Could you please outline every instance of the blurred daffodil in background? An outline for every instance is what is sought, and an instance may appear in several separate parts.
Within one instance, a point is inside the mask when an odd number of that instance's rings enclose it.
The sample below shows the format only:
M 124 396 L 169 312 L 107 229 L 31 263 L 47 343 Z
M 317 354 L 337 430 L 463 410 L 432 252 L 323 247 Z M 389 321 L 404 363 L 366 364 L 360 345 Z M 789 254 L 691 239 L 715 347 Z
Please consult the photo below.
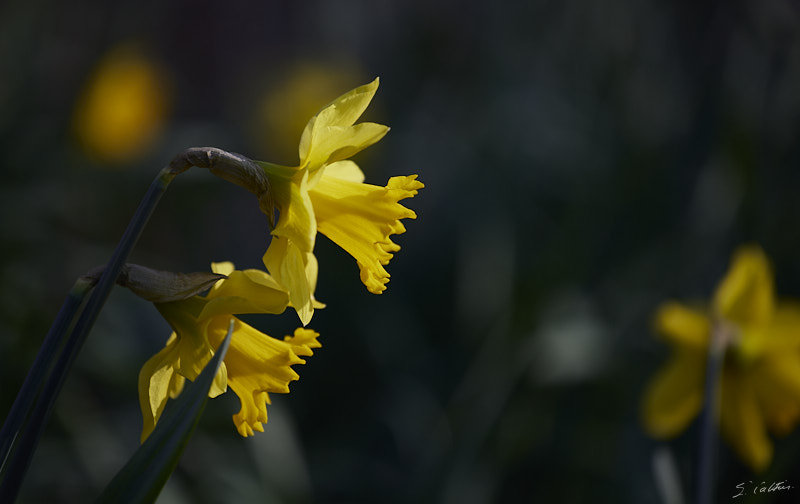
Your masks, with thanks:
M 215 397 L 225 392 L 229 385 L 241 400 L 241 411 L 232 417 L 238 431 L 244 437 L 263 430 L 262 424 L 267 422 L 266 405 L 270 403 L 269 393 L 289 393 L 288 383 L 300 377 L 290 366 L 305 363 L 301 356 L 311 356 L 314 348 L 320 347 L 315 331 L 300 328 L 282 341 L 271 337 L 235 318 L 234 314 L 257 313 L 282 313 L 288 305 L 288 293 L 265 272 L 257 270 L 236 271 L 232 263 L 212 263 L 212 271 L 228 277 L 217 282 L 205 297 L 195 296 L 183 300 L 166 303 L 155 303 L 158 309 L 174 330 L 165 347 L 143 365 L 139 378 L 139 393 L 144 422 L 142 434 L 143 442 L 153 430 L 164 409 L 168 397 L 175 398 L 180 394 L 186 379 L 194 380 L 206 365 L 227 333 L 230 320 L 234 318 L 234 329 L 230 347 L 209 392 L 209 397 Z
M 655 315 L 655 328 L 660 337 L 672 346 L 672 356 L 647 387 L 643 404 L 643 420 L 647 433 L 656 438 L 672 438 L 683 432 L 702 409 L 704 400 L 704 383 L 709 350 L 714 345 L 722 345 L 726 351 L 719 384 L 719 421 L 723 435 L 741 459 L 754 471 L 763 471 L 769 466 L 773 453 L 773 446 L 767 431 L 783 436 L 792 430 L 800 417 L 800 304 L 793 301 L 779 301 L 775 299 L 772 270 L 768 259 L 762 249 L 754 244 L 740 247 L 734 254 L 729 270 L 716 289 L 709 309 L 703 309 L 672 301 L 663 304 Z
M 170 104 L 169 86 L 162 69 L 131 44 L 124 44 L 111 49 L 97 64 L 87 81 L 75 109 L 73 126 L 80 145 L 87 156 L 105 164 L 124 164 L 141 157 L 153 147 L 166 122 Z
M 294 168 L 258 161 L 270 180 L 270 202 L 261 202 L 265 212 L 271 214 L 273 201 L 281 215 L 272 233 L 272 240 L 263 260 L 268 270 L 289 292 L 290 301 L 304 325 L 310 321 L 314 308 L 314 293 L 318 267 L 313 252 L 317 231 L 323 233 L 357 259 L 362 281 L 370 292 L 378 294 L 384 290 L 390 276 L 384 267 L 400 247 L 390 239 L 391 235 L 405 232 L 401 219 L 416 218 L 416 214 L 398 202 L 403 199 L 415 196 L 423 186 L 416 175 L 392 177 L 384 187 L 365 184 L 364 174 L 357 165 L 348 158 L 380 140 L 390 130 L 386 126 L 369 122 L 355 123 L 368 106 L 378 88 L 378 79 L 348 92 L 333 101 L 308 121 L 301 138 L 299 148 L 300 164 Z

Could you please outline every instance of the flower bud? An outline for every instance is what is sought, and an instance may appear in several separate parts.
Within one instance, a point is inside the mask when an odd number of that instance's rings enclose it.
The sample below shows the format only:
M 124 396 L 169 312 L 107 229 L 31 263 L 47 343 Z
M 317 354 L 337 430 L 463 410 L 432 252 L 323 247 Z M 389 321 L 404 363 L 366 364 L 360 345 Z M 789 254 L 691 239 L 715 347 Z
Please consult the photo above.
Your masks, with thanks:
M 134 264 L 126 264 L 122 269 L 116 283 L 129 289 L 143 299 L 156 303 L 162 303 L 176 301 L 189 298 L 211 288 L 218 281 L 227 277 L 226 275 L 204 272 L 197 272 L 185 274 L 157 270 Z M 99 280 L 104 268 L 100 267 L 89 272 L 81 278 L 94 284 Z

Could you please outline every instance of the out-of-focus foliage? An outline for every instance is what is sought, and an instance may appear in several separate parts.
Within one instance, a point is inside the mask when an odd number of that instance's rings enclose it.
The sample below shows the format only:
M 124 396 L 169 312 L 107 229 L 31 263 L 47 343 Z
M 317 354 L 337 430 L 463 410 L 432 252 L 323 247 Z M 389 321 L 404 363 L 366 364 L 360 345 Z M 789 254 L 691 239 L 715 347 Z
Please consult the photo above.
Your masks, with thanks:
M 775 289 L 788 297 L 800 297 L 800 245 L 793 233 L 799 221 L 800 43 L 797 6 L 785 0 L 757 2 L 553 2 L 401 1 L 301 2 L 60 2 L 10 0 L 0 5 L 0 240 L 0 412 L 6 412 L 65 293 L 77 276 L 105 262 L 156 171 L 186 147 L 210 145 L 291 166 L 308 108 L 320 108 L 339 93 L 380 75 L 381 88 L 364 119 L 392 126 L 387 137 L 355 158 L 372 184 L 396 174 L 419 173 L 426 186 L 409 206 L 420 216 L 397 241 L 404 249 L 391 261 L 392 287 L 379 297 L 364 292 L 351 257 L 323 238 L 315 246 L 321 264 L 316 297 L 332 308 L 315 314 L 314 329 L 325 335 L 325 351 L 315 355 L 288 397 L 275 399 L 265 432 L 243 441 L 229 426 L 237 399 L 223 396 L 207 411 L 159 502 L 651 502 L 675 488 L 664 461 L 673 460 L 684 492 L 694 487 L 696 427 L 668 446 L 648 440 L 637 419 L 643 384 L 669 355 L 652 337 L 650 315 L 664 299 L 705 297 L 724 273 L 732 249 L 746 241 L 760 242 L 780 273 Z M 20 502 L 79 502 L 92 500 L 137 447 L 141 428 L 136 391 L 137 371 L 170 332 L 155 310 L 120 288 L 113 293 L 56 405 L 55 415 L 35 457 Z M 205 271 L 210 261 L 231 260 L 241 268 L 260 267 L 269 226 L 248 193 L 198 170 L 184 173 L 170 186 L 131 260 L 162 271 Z M 138 47 L 160 82 L 171 82 L 160 134 L 119 165 L 88 155 L 73 130 L 85 91 L 105 58 L 129 43 Z M 800 455 L 797 431 L 775 443 L 774 459 L 763 480 L 793 479 Z M 719 445 L 717 495 L 723 499 L 753 475 L 723 444 Z M 297 320 L 253 315 L 246 322 L 269 334 L 289 333 Z M 792 502 L 798 494 L 784 491 L 768 498 Z

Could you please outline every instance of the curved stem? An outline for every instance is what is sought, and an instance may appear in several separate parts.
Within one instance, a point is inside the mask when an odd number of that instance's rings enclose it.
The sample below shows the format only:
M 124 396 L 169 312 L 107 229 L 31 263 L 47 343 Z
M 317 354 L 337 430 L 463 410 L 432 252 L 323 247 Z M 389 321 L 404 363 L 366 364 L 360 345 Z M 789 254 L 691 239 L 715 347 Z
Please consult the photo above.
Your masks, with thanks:
M 53 325 L 22 388 L 0 435 L 0 502 L 13 502 L 17 495 L 23 479 L 50 415 L 54 404 L 66 378 L 122 269 L 161 197 L 174 177 L 194 166 L 208 169 L 217 176 L 242 186 L 262 197 L 269 198 L 269 183 L 262 169 L 246 157 L 209 147 L 187 149 L 175 157 L 166 168 L 162 169 L 149 188 L 116 248 L 73 327 L 69 330 L 86 293 L 81 291 L 80 295 L 71 293 Z
M 714 492 L 714 458 L 718 437 L 715 422 L 719 399 L 719 381 L 724 360 L 725 350 L 732 337 L 732 328 L 727 327 L 724 323 L 716 323 L 712 331 L 705 377 L 703 412 L 701 423 L 697 504 L 709 504 L 713 502 Z

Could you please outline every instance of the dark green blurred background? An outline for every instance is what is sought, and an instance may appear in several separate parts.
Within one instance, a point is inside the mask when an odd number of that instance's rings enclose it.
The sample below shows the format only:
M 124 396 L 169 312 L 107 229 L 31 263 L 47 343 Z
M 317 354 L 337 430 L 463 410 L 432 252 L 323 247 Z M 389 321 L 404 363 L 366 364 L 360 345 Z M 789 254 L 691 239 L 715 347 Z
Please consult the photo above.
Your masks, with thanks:
M 388 137 L 355 158 L 371 183 L 383 185 L 390 176 L 417 173 L 427 187 L 405 204 L 420 215 L 396 241 L 403 247 L 388 267 L 392 277 L 387 293 L 374 297 L 360 284 L 355 260 L 321 236 L 317 244 L 320 272 L 317 297 L 329 304 L 311 323 L 323 342 L 287 396 L 274 396 L 265 433 L 242 440 L 229 419 L 240 407 L 233 393 L 213 400 L 159 503 L 321 502 L 325 503 L 662 502 L 653 467 L 672 459 L 685 495 L 695 492 L 697 426 L 670 444 L 652 442 L 640 428 L 638 412 L 643 386 L 668 354 L 649 329 L 652 311 L 665 298 L 707 298 L 725 271 L 732 248 L 746 240 L 760 243 L 774 262 L 780 295 L 800 298 L 800 171 L 800 41 L 798 4 L 782 0 L 713 2 L 634 0 L 612 2 L 342 1 L 218 2 L 5 0 L 0 6 L 0 415 L 4 417 L 64 296 L 77 276 L 106 261 L 152 178 L 176 154 L 189 146 L 212 146 L 283 164 L 297 163 L 297 142 L 304 123 L 318 108 L 345 91 L 379 76 L 382 84 L 366 118 L 393 127 Z M 24 503 L 92 501 L 138 445 L 141 422 L 136 390 L 139 367 L 164 344 L 170 330 L 151 305 L 118 288 L 112 294 L 65 387 L 19 499 Z M 233 260 L 239 268 L 259 267 L 268 242 L 268 225 L 251 194 L 195 169 L 173 182 L 134 253 L 133 262 L 174 271 L 207 271 L 211 261 Z M 131 47 L 155 69 L 162 98 L 158 134 L 122 160 L 96 153 L 74 125 L 97 64 L 120 47 Z M 800 435 L 778 440 L 771 472 L 754 477 L 721 443 L 717 496 L 726 503 L 742 481 L 787 479 L 799 489 L 753 502 L 792 502 L 800 498 Z M 296 315 L 246 317 L 269 335 L 283 336 L 297 324 Z

